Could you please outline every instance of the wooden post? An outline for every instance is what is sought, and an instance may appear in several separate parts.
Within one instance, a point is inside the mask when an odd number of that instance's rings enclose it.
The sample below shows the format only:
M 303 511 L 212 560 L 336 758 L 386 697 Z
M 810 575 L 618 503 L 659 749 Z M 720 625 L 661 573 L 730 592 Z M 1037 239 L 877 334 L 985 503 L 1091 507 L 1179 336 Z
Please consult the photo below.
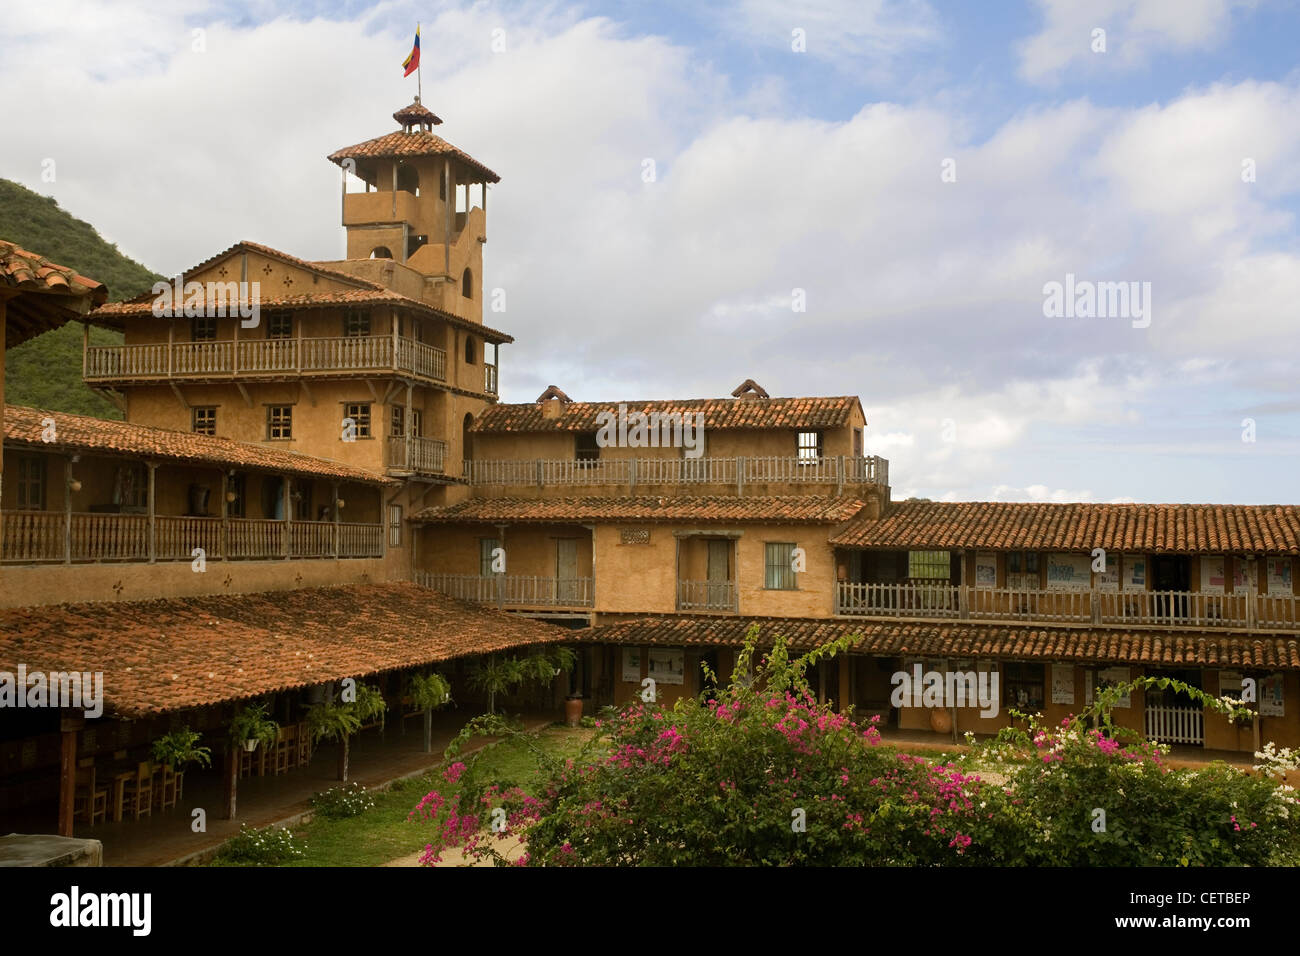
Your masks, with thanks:
M 83 381 L 86 377 L 88 362 L 89 334 L 89 322 L 83 321 Z
M 284 538 L 282 550 L 284 559 L 289 559 L 291 555 L 291 513 L 292 503 L 290 495 L 291 479 L 286 474 L 283 478 L 282 498 L 284 515 L 284 526 L 283 530 Z
M 843 713 L 850 705 L 851 683 L 849 669 L 849 657 L 837 658 L 838 666 L 838 709 Z
M 223 794 L 223 818 L 232 820 L 236 818 L 237 802 L 237 783 L 239 775 L 240 757 L 240 744 L 233 742 L 228 742 L 226 747 L 224 767 Z M 266 746 L 264 743 L 258 746 Z
M 405 450 L 405 467 L 415 472 L 414 451 L 414 440 L 413 385 L 408 381 L 406 388 L 406 406 L 404 414 Z
M 744 456 L 736 458 L 736 469 L 737 495 L 743 495 L 744 491 L 744 473 L 746 460 Z
M 391 324 L 392 358 L 392 367 L 395 371 L 399 369 L 399 341 L 398 318 L 397 309 L 390 310 Z
M 349 738 L 346 733 L 340 737 L 338 759 L 338 780 L 346 782 L 348 778 L 349 760 Z
M 84 716 L 63 714 L 60 721 L 61 741 L 60 770 L 60 785 L 58 819 L 58 834 L 69 838 L 74 835 L 74 808 L 76 781 L 76 760 L 78 733 L 84 725 Z
M 169 318 L 168 323 L 167 371 L 168 378 L 171 379 L 173 368 L 174 321 L 174 316 Z
M 333 554 L 336 561 L 340 556 L 340 510 L 338 506 L 338 502 L 340 498 L 340 487 L 338 482 L 334 482 L 331 487 L 334 500 L 331 504 L 331 512 L 333 516 Z
M 72 520 L 71 505 L 72 457 L 65 458 L 64 479 L 65 528 L 64 533 L 64 564 L 70 564 L 71 560 Z
M 221 522 L 219 544 L 223 561 L 229 559 L 229 504 L 227 496 L 229 490 L 227 473 L 223 468 L 220 472 L 220 516 Z
M 155 563 L 157 554 L 156 541 L 156 472 L 157 464 L 150 461 L 147 465 L 148 473 L 148 537 L 149 563 Z
M 423 715 L 423 751 L 426 753 L 432 753 L 432 708 L 426 708 Z

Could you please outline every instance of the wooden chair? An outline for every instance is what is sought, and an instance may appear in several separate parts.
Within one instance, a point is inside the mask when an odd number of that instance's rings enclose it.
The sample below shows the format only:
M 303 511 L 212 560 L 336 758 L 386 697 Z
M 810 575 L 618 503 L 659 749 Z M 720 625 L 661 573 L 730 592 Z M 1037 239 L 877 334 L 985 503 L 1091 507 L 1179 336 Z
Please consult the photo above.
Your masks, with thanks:
M 297 761 L 297 767 L 305 767 L 309 765 L 312 753 L 312 738 L 310 732 L 305 724 L 298 724 L 297 729 L 298 736 Z
M 93 767 L 76 770 L 74 798 L 74 819 L 82 820 L 90 825 L 105 821 L 107 817 L 108 797 L 108 787 L 98 788 L 96 784 L 96 773 Z
M 127 781 L 125 788 L 126 812 L 133 814 L 136 820 L 145 815 L 151 815 L 153 792 L 153 776 L 151 762 L 145 761 L 139 764 L 134 778 Z
M 153 802 L 155 807 L 164 810 L 174 806 L 177 801 L 177 775 L 170 766 L 164 764 L 157 768 L 152 782 L 153 786 Z
M 290 725 L 281 728 L 275 749 L 273 771 L 276 776 L 297 766 L 298 725 Z

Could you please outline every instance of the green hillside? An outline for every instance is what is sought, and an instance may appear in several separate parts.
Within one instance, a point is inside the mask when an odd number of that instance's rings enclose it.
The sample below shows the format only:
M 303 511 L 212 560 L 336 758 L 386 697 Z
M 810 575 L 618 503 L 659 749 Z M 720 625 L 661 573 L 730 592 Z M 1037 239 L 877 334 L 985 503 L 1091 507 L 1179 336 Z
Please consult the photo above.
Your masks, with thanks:
M 105 241 L 91 225 L 60 209 L 53 198 L 45 197 L 8 180 L 0 179 L 0 237 L 107 285 L 112 302 L 130 298 L 148 290 L 161 276 L 121 254 L 115 246 Z M 70 323 L 7 352 L 5 359 L 5 400 L 10 403 L 114 419 L 122 418 L 117 408 L 82 383 L 82 329 L 80 323 Z M 90 340 L 96 345 L 121 344 L 121 335 L 93 327 Z

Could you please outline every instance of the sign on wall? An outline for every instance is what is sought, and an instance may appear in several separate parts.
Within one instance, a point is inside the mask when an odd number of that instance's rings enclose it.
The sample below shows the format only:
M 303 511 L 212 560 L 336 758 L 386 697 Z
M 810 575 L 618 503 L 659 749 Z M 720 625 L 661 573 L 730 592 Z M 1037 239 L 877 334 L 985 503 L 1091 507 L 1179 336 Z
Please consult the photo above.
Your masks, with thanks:
M 680 685 L 684 684 L 684 651 L 679 649 L 651 649 L 648 653 L 648 676 L 660 683 Z
M 1257 562 L 1247 560 L 1241 556 L 1233 559 L 1233 585 L 1235 593 L 1257 592 Z
M 643 652 L 641 648 L 624 648 L 622 660 L 622 678 L 623 682 L 639 683 L 642 679 L 641 675 Z
M 1285 717 L 1283 674 L 1279 672 L 1271 674 L 1261 679 L 1259 686 L 1259 711 L 1262 716 Z
M 1118 591 L 1120 583 L 1122 558 L 1119 554 L 1113 555 L 1107 554 L 1105 564 L 1105 570 L 1095 574 L 1095 585 L 1099 590 L 1110 591 Z
M 1130 680 L 1130 669 L 1126 667 L 1111 667 L 1099 671 L 1097 676 L 1098 686 L 1103 687 L 1125 683 Z M 1115 703 L 1115 708 L 1131 708 L 1131 696 L 1129 691 Z
M 1201 592 L 1212 594 L 1223 594 L 1225 585 L 1225 558 L 1221 556 L 1201 556 L 1200 561 L 1200 572 L 1201 576 L 1200 587 Z
M 1290 558 L 1268 558 L 1267 563 L 1267 586 L 1269 595 L 1289 595 L 1293 594 L 1292 577 L 1292 563 Z
M 1053 663 L 1051 669 L 1052 703 L 1074 705 L 1074 665 Z
M 991 553 L 977 553 L 975 557 L 975 588 L 992 588 L 996 587 L 997 574 L 996 569 L 996 556 Z
M 1241 696 L 1242 678 L 1242 672 L 1238 670 L 1222 670 L 1219 674 L 1219 696 L 1230 696 L 1235 699 L 1239 700 Z
M 1127 592 L 1138 591 L 1145 591 L 1147 579 L 1146 572 L 1147 568 L 1146 557 L 1139 555 L 1134 556 L 1124 555 L 1121 560 L 1122 566 L 1122 572 L 1123 590 Z
M 1087 554 L 1049 554 L 1047 560 L 1047 589 L 1055 591 L 1085 591 L 1089 589 L 1091 581 L 1091 557 Z

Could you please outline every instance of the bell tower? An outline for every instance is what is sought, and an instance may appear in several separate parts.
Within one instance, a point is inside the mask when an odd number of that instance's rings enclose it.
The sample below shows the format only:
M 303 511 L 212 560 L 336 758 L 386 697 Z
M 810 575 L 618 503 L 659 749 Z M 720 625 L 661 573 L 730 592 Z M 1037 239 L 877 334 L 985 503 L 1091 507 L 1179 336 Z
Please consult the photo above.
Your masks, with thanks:
M 483 245 L 486 241 L 486 186 L 500 181 L 494 172 L 432 131 L 443 122 L 417 98 L 392 116 L 400 128 L 370 140 L 335 151 L 328 158 L 342 170 L 342 223 L 347 233 L 346 257 L 348 261 L 386 259 L 424 276 L 424 301 L 481 324 L 483 305 Z

